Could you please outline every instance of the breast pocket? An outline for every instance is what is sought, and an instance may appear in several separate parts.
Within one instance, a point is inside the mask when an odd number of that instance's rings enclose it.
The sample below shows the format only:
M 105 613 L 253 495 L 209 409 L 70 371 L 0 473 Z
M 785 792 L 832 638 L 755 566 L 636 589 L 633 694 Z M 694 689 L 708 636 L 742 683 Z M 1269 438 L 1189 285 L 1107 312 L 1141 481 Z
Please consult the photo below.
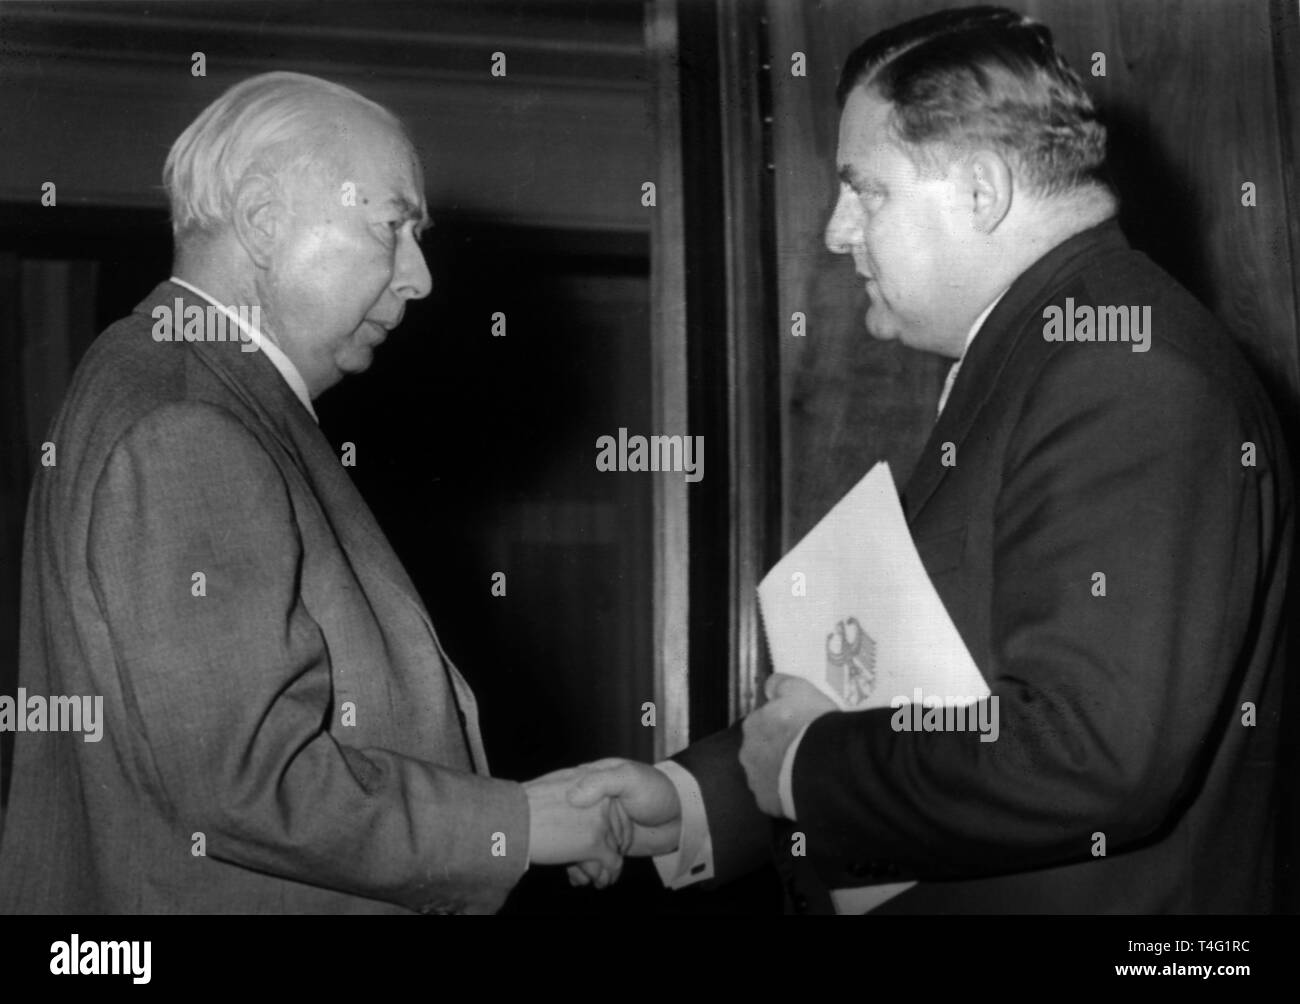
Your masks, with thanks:
M 964 524 L 960 527 L 916 538 L 915 544 L 927 572 L 932 576 L 948 572 L 959 567 L 964 559 L 967 532 L 967 528 Z

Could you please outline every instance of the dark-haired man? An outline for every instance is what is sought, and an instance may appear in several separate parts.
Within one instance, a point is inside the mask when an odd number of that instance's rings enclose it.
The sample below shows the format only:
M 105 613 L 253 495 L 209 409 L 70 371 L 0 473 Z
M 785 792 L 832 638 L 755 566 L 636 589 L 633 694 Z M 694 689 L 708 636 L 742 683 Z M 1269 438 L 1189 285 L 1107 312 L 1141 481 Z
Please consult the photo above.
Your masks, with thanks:
M 895 912 L 1251 912 L 1271 909 L 1275 869 L 1277 745 L 1284 651 L 1282 609 L 1294 524 L 1292 485 L 1275 416 L 1256 379 L 1216 320 L 1145 256 L 1130 249 L 1115 221 L 1116 201 L 1102 175 L 1106 135 L 1080 82 L 1058 56 L 1046 28 L 1006 9 L 974 8 L 924 17 L 870 38 L 848 58 L 840 86 L 839 198 L 826 232 L 828 248 L 850 256 L 868 291 L 867 331 L 954 360 L 933 432 L 903 493 L 905 514 L 929 574 L 999 705 L 1000 736 L 987 744 L 974 732 L 894 731 L 890 709 L 840 713 L 803 681 L 773 677 L 766 704 L 740 726 L 693 745 L 661 769 L 613 761 L 586 775 L 572 797 L 580 803 L 615 794 L 640 827 L 634 852 L 655 854 L 673 884 L 736 875 L 773 849 L 764 814 L 788 820 L 773 845 L 794 909 Z

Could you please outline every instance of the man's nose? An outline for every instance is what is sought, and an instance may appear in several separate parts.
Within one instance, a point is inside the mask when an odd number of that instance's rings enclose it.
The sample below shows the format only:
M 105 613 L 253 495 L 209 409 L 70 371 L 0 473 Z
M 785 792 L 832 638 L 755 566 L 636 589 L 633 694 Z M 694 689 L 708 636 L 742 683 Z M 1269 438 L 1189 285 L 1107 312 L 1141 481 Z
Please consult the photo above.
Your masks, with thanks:
M 854 244 L 861 238 L 861 224 L 855 204 L 855 195 L 847 190 L 841 192 L 831 217 L 827 225 L 824 237 L 826 247 L 834 254 L 847 254 L 851 252 Z
M 410 300 L 421 299 L 429 295 L 432 283 L 430 274 L 422 252 L 413 235 L 405 231 L 401 236 L 392 286 L 395 292 L 404 299 Z

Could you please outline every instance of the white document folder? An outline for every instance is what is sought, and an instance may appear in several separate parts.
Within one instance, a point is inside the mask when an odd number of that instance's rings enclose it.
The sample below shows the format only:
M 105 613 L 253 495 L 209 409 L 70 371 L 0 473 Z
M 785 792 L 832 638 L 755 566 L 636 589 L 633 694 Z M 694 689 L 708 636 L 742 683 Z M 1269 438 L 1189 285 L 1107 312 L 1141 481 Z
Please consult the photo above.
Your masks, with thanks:
M 973 703 L 991 694 L 928 576 L 912 540 L 888 464 L 879 462 L 792 550 L 773 567 L 758 586 L 759 603 L 774 670 L 811 681 L 845 711 L 887 708 L 914 703 L 919 690 L 922 701 Z M 840 912 L 864 913 L 914 884 L 909 882 L 839 891 L 833 894 Z

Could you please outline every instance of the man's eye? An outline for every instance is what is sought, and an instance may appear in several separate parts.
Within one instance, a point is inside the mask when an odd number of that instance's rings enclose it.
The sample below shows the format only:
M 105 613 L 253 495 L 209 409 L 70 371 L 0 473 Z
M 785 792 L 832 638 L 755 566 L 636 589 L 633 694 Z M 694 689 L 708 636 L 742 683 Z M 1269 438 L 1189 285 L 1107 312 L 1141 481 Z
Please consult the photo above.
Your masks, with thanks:
M 870 217 L 874 217 L 882 208 L 884 200 L 884 194 L 879 191 L 868 190 L 858 194 L 858 201 L 863 213 Z
M 862 186 L 845 183 L 844 187 L 861 203 L 865 205 L 872 206 L 878 204 L 883 196 L 883 192 L 878 188 L 862 185 Z

